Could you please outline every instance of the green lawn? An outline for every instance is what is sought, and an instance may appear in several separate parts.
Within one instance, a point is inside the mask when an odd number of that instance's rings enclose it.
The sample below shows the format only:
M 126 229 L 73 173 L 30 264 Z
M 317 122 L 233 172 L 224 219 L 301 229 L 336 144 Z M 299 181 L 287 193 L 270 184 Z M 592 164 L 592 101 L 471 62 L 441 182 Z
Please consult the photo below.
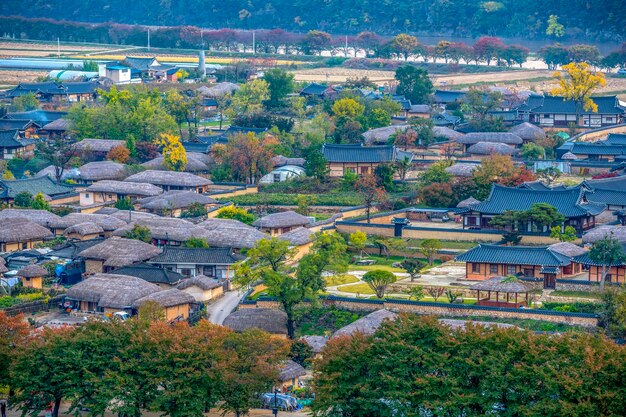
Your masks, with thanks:
M 349 284 L 354 283 L 359 281 L 358 278 L 353 275 L 347 274 L 341 274 L 332 276 L 325 277 L 326 286 L 333 286 Z
M 371 289 L 369 285 L 365 283 L 357 283 L 359 284 L 346 285 L 336 288 L 340 291 L 357 294 L 370 295 L 372 295 L 376 293 Z
M 554 291 L 549 295 L 556 296 L 566 297 L 579 298 L 587 298 L 598 299 L 602 296 L 598 293 L 581 291 Z
M 357 270 L 368 271 L 380 269 L 392 272 L 407 272 L 401 268 L 393 267 L 392 264 L 403 261 L 406 257 L 396 256 L 391 256 L 387 257 L 375 255 L 368 255 L 363 258 L 366 259 L 370 259 L 376 261 L 374 265 L 357 265 L 353 263 L 349 265 L 349 270 Z M 441 261 L 435 259 L 434 265 L 425 267 L 424 271 L 432 267 L 440 265 Z M 425 262 L 427 262 L 426 258 L 417 258 Z

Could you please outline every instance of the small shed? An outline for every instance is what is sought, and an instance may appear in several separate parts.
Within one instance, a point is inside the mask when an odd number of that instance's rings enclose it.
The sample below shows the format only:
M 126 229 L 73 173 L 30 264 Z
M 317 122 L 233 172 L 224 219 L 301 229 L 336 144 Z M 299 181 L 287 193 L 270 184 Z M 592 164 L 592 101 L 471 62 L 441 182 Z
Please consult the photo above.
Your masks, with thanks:
M 517 308 L 529 305 L 529 293 L 532 291 L 531 286 L 512 276 L 505 277 L 494 277 L 487 280 L 476 283 L 470 287 L 471 290 L 476 291 L 477 305 L 481 306 L 502 307 L 510 307 Z M 487 297 L 481 299 L 481 292 Z M 492 298 L 495 294 L 495 300 Z
M 223 296 L 224 292 L 224 285 L 219 283 L 216 279 L 208 277 L 204 275 L 195 275 L 197 276 L 182 280 L 177 286 L 178 289 L 193 296 L 196 302 L 202 303 L 206 303 L 212 300 Z
M 85 223 L 80 223 L 70 226 L 64 230 L 63 234 L 66 238 L 70 239 L 85 240 L 89 240 L 94 239 L 99 237 L 103 237 L 104 233 L 104 229 L 99 225 L 93 222 L 83 222 Z
M 281 386 L 281 391 L 284 392 L 290 391 L 299 387 L 300 379 L 301 377 L 306 375 L 306 371 L 303 366 L 297 363 L 292 360 L 287 360 L 283 365 L 279 373 L 279 382 Z
M 386 320 L 396 320 L 397 314 L 386 309 L 382 309 L 373 312 L 338 330 L 334 333 L 332 337 L 343 336 L 350 336 L 356 333 L 360 333 L 370 335 L 374 333 L 381 325 Z
M 263 232 L 268 233 L 272 236 L 278 236 L 299 227 L 309 225 L 312 221 L 307 217 L 293 211 L 286 211 L 284 212 L 274 213 L 265 216 L 255 221 L 252 225 L 256 227 Z
M 43 278 L 49 275 L 48 270 L 42 266 L 38 264 L 31 264 L 26 266 L 18 271 L 17 274 L 21 279 L 23 287 L 40 289 L 43 288 Z
M 191 295 L 176 288 L 172 288 L 149 294 L 134 301 L 132 305 L 133 309 L 139 309 L 145 302 L 154 302 L 163 307 L 165 315 L 166 321 L 175 321 L 187 319 L 189 316 L 191 304 L 195 303 L 195 299 Z

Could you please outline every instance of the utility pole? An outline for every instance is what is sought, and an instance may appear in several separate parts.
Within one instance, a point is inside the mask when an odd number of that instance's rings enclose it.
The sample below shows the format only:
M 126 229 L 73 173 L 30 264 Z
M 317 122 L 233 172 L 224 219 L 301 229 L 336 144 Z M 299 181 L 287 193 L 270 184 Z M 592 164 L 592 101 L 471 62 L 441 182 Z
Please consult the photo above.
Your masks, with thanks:
M 57 48 L 58 58 L 60 58 L 60 39 L 58 36 L 57 41 Z
M 252 34 L 252 44 L 253 54 L 256 55 L 256 47 L 255 36 L 255 32 L 253 29 Z
M 348 57 L 348 38 L 346 34 L 345 39 L 345 57 Z
M 150 30 L 148 27 L 147 40 L 147 50 L 150 51 Z

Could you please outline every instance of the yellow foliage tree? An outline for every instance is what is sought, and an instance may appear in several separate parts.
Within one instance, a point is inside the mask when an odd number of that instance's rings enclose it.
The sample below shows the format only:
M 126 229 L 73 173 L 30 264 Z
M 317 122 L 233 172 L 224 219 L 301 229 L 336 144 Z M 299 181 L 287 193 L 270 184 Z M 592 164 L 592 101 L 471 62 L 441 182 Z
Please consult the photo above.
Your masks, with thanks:
M 168 170 L 175 171 L 184 171 L 188 161 L 185 149 L 182 144 L 179 136 L 167 134 L 161 134 L 159 138 L 154 142 L 159 146 L 163 148 L 162 152 L 164 159 L 164 164 Z
M 332 111 L 336 116 L 340 117 L 342 116 L 353 119 L 363 114 L 365 107 L 361 104 L 355 100 L 351 98 L 343 98 L 336 101 L 335 102 L 332 107 Z
M 606 83 L 604 74 L 591 71 L 589 63 L 581 62 L 573 62 L 562 67 L 564 73 L 560 72 L 554 73 L 553 77 L 558 81 L 559 87 L 555 88 L 551 91 L 551 95 L 563 96 L 564 100 L 571 100 L 575 102 L 576 110 L 577 122 L 582 125 L 580 118 L 583 109 L 586 111 L 598 112 L 598 105 L 592 100 L 591 96 L 596 88 L 605 86 Z

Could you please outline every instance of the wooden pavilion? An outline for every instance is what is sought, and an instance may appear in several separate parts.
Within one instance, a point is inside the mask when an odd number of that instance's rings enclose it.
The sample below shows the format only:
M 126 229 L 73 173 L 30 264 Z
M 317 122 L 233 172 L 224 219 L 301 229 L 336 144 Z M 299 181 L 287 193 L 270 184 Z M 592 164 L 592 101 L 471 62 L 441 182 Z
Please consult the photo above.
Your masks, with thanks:
M 505 277 L 494 277 L 484 281 L 479 282 L 471 286 L 470 289 L 477 292 L 477 305 L 482 306 L 499 307 L 518 308 L 529 305 L 529 293 L 533 290 L 529 285 L 512 276 Z M 481 291 L 483 296 L 486 294 L 486 298 L 481 298 Z M 495 293 L 495 301 L 493 298 Z

